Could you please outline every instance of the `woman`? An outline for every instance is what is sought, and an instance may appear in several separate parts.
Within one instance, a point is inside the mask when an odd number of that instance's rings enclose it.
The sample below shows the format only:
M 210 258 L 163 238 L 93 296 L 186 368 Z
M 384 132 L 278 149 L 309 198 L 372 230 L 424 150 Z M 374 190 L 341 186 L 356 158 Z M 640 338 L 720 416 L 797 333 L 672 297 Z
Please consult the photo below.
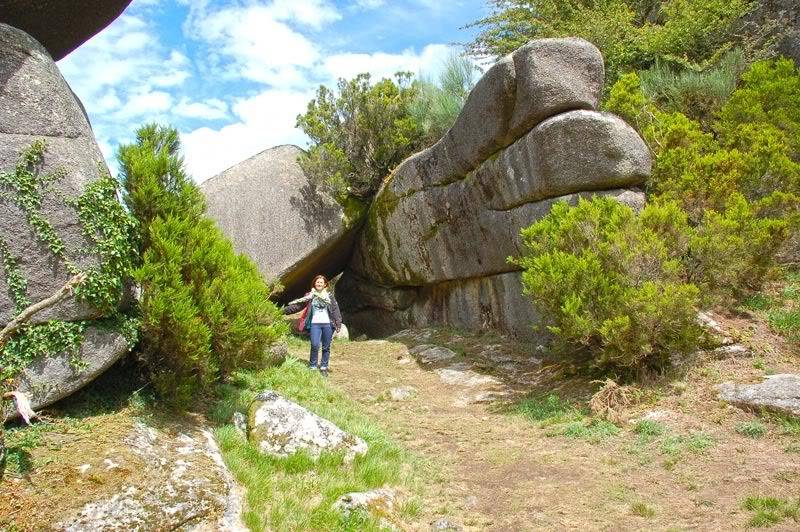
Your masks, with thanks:
M 302 322 L 298 328 L 310 332 L 311 349 L 310 353 L 309 368 L 313 370 L 317 368 L 317 363 L 320 346 L 322 347 L 322 358 L 319 368 L 322 375 L 327 377 L 330 352 L 330 346 L 334 331 L 339 332 L 342 321 L 338 305 L 333 295 L 328 290 L 328 281 L 324 276 L 318 275 L 313 279 L 310 292 L 301 298 L 292 301 L 284 308 L 284 314 L 293 314 L 304 308 L 306 309 L 302 317 Z

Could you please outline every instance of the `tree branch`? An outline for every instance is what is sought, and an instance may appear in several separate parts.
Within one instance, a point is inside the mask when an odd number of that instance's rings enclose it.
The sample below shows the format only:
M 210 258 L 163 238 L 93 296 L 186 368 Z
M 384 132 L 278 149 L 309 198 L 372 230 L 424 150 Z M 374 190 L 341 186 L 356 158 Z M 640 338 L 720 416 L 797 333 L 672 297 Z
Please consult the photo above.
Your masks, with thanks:
M 12 319 L 0 332 L 0 350 L 4 346 L 11 337 L 25 322 L 29 321 L 32 316 L 45 309 L 53 306 L 65 298 L 73 293 L 74 288 L 84 281 L 86 277 L 86 273 L 82 272 L 73 277 L 63 286 L 59 290 L 49 297 L 24 309 L 21 313 Z

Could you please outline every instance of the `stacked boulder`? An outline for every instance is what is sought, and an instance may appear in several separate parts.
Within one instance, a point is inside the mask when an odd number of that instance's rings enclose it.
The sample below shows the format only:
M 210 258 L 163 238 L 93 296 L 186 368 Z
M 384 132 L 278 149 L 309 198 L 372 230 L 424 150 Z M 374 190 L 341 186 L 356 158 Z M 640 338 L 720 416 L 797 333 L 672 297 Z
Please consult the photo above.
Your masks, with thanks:
M 0 23 L 0 172 L 13 174 L 21 153 L 30 147 L 35 140 L 44 139 L 47 147 L 41 167 L 37 169 L 41 176 L 56 172 L 62 177 L 51 184 L 52 190 L 44 195 L 41 213 L 50 223 L 65 247 L 68 259 L 82 271 L 100 263 L 100 256 L 86 252 L 94 246 L 86 236 L 77 211 L 64 200 L 80 196 L 87 184 L 99 178 L 107 168 L 82 107 L 62 76 L 47 50 L 31 36 L 16 28 Z M 0 237 L 4 250 L 0 250 L 4 267 L 0 268 L 0 328 L 9 322 L 17 312 L 7 264 L 15 261 L 19 274 L 28 282 L 24 297 L 34 303 L 50 297 L 72 277 L 65 264 L 37 234 L 12 190 L 5 188 L 0 192 Z M 70 394 L 87 383 L 127 352 L 127 342 L 119 331 L 88 325 L 80 352 L 81 368 L 70 363 L 70 354 L 62 353 L 35 361 L 20 376 L 19 390 L 29 395 L 34 408 L 40 408 Z M 37 323 L 51 320 L 76 321 L 103 318 L 89 305 L 69 296 L 60 303 L 34 315 L 31 321 Z
M 384 335 L 404 328 L 437 324 L 472 329 L 489 327 L 524 338 L 535 337 L 532 326 L 540 320 L 529 299 L 523 296 L 519 268 L 506 259 L 523 253 L 520 230 L 545 216 L 554 202 L 599 194 L 609 195 L 638 208 L 644 204 L 644 195 L 636 189 L 650 173 L 651 161 L 647 146 L 632 127 L 612 114 L 596 112 L 603 85 L 604 69 L 601 54 L 592 44 L 578 38 L 535 40 L 499 61 L 484 75 L 470 95 L 454 126 L 433 146 L 408 158 L 395 169 L 376 196 L 337 293 L 353 327 L 368 334 Z

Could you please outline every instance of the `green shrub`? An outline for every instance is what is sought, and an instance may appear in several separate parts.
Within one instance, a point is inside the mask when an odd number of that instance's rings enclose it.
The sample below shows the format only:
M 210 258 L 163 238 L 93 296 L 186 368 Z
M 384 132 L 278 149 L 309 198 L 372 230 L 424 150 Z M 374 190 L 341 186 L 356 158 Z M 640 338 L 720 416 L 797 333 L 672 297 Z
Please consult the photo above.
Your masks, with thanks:
M 752 3 L 746 0 L 664 0 L 656 3 L 637 0 L 606 0 L 589 2 L 577 0 L 488 0 L 493 9 L 490 15 L 471 24 L 483 30 L 467 48 L 472 54 L 482 57 L 490 56 L 501 57 L 533 39 L 551 37 L 581 37 L 595 44 L 604 56 L 607 82 L 612 85 L 622 73 L 635 69 L 645 69 L 659 61 L 687 67 L 704 67 L 717 61 L 720 56 L 734 45 L 743 44 L 750 48 L 744 37 L 734 30 L 734 23 L 752 8 Z
M 699 291 L 697 287 L 682 280 L 684 274 L 680 258 L 686 253 L 688 228 L 685 216 L 675 204 L 650 204 L 637 216 L 630 207 L 608 197 L 595 197 L 590 201 L 581 199 L 575 208 L 561 202 L 554 205 L 549 215 L 521 232 L 526 253 L 514 262 L 523 268 L 522 279 L 525 292 L 543 313 L 549 330 L 556 335 L 556 345 L 566 352 L 578 347 L 590 354 L 595 366 L 627 376 L 641 369 L 658 369 L 668 365 L 670 355 L 690 352 L 696 347 L 700 332 L 695 322 Z
M 137 143 L 120 147 L 118 158 L 128 206 L 141 223 L 143 248 L 142 262 L 133 275 L 143 288 L 140 306 L 142 328 L 142 357 L 157 391 L 167 399 L 183 406 L 240 367 L 256 367 L 266 363 L 266 347 L 286 330 L 278 308 L 268 300 L 272 289 L 263 281 L 253 262 L 241 255 L 236 255 L 230 243 L 212 221 L 204 215 L 205 209 L 202 194 L 185 173 L 182 160 L 178 157 L 179 141 L 175 129 L 150 124 L 137 130 Z
M 675 200 L 688 215 L 690 224 L 695 228 L 686 262 L 689 280 L 701 286 L 708 301 L 742 300 L 758 289 L 774 264 L 776 254 L 797 231 L 800 202 L 800 156 L 793 134 L 798 131 L 798 108 L 800 104 L 800 74 L 788 60 L 756 62 L 742 76 L 742 85 L 721 108 L 717 119 L 704 125 L 678 112 L 666 113 L 644 95 L 639 78 L 633 73 L 622 77 L 611 90 L 606 109 L 621 115 L 639 130 L 655 155 L 652 175 L 647 185 L 651 201 Z
M 369 73 L 363 73 L 348 81 L 339 78 L 337 93 L 324 86 L 319 87 L 316 98 L 309 103 L 306 113 L 297 117 L 297 125 L 311 138 L 312 144 L 308 151 L 299 157 L 299 163 L 309 177 L 324 185 L 343 203 L 350 196 L 369 199 L 392 169 L 421 145 L 422 130 L 410 114 L 409 107 L 416 94 L 416 85 L 410 83 L 411 74 L 398 72 L 395 81 L 384 79 L 372 85 Z
M 409 109 L 411 115 L 421 128 L 423 133 L 423 144 L 430 145 L 438 141 L 455 122 L 469 94 L 476 82 L 476 67 L 469 59 L 453 54 L 447 60 L 444 69 L 437 82 L 423 78 L 418 81 L 417 91 Z

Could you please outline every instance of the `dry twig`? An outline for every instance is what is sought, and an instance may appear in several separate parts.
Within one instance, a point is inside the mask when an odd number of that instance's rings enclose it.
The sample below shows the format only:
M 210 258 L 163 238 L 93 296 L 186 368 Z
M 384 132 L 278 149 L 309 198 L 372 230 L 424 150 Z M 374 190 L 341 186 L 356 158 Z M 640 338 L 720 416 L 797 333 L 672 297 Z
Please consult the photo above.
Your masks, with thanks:
M 82 272 L 71 278 L 68 282 L 52 295 L 45 299 L 29 306 L 9 322 L 0 332 L 0 350 L 16 331 L 37 313 L 56 304 L 73 293 L 75 287 L 76 287 L 85 280 L 86 274 Z

